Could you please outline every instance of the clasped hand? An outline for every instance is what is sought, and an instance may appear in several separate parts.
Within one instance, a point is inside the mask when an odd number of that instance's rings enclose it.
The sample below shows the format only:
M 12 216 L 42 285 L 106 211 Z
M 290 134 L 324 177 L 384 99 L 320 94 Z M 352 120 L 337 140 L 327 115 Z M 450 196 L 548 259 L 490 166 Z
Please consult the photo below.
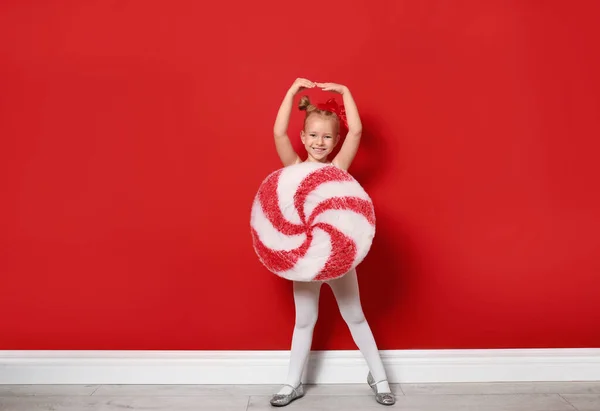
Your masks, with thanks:
M 322 89 L 324 91 L 328 91 L 335 92 L 341 94 L 345 92 L 346 86 L 335 83 L 328 82 L 324 83 L 315 82 L 302 78 L 297 78 L 294 82 L 290 89 L 293 95 L 294 95 L 303 90 L 317 87 Z

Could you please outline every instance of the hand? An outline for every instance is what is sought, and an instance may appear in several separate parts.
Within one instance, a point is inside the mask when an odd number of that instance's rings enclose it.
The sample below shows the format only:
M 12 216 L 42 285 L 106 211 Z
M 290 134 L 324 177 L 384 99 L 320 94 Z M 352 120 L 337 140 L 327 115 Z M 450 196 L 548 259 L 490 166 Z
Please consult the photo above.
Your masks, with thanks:
M 336 92 L 340 94 L 345 94 L 343 93 L 347 90 L 346 86 L 334 83 L 316 83 L 316 85 L 324 91 L 329 91 Z
M 294 82 L 290 89 L 290 92 L 294 95 L 298 93 L 300 91 L 309 88 L 313 88 L 317 85 L 315 83 L 309 80 L 302 78 L 297 78 Z

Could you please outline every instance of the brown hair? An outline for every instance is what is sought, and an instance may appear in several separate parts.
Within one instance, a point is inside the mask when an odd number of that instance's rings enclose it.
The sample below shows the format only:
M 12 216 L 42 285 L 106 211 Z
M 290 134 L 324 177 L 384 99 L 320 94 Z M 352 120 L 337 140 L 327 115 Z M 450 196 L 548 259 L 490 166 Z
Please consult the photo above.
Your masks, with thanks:
M 322 115 L 323 117 L 333 119 L 335 123 L 336 131 L 336 135 L 339 131 L 340 127 L 340 121 L 338 116 L 334 112 L 320 109 L 316 106 L 310 103 L 308 96 L 302 96 L 299 103 L 299 109 L 306 112 L 306 116 L 304 122 L 304 127 L 307 120 L 312 114 Z

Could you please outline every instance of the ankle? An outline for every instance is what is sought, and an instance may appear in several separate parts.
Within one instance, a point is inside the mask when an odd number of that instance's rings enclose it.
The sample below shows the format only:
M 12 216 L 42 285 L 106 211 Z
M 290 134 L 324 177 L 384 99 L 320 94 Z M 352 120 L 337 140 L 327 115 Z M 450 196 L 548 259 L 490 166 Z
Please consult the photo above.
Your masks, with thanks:
M 389 384 L 387 380 L 384 380 L 379 382 L 375 385 L 378 393 L 390 393 L 391 391 Z
M 379 393 L 391 393 L 391 388 L 390 390 L 389 384 L 385 375 L 381 378 L 379 379 L 375 379 L 371 373 L 370 371 L 367 377 L 367 379 L 368 384 L 369 384 L 373 390 Z
M 282 394 L 286 395 L 291 393 L 299 388 L 302 382 L 296 381 L 293 382 L 287 382 L 281 386 L 280 390 L 277 393 Z
M 294 391 L 293 390 L 290 386 L 284 385 L 283 386 L 282 385 L 277 393 L 277 394 L 286 395 L 290 394 Z

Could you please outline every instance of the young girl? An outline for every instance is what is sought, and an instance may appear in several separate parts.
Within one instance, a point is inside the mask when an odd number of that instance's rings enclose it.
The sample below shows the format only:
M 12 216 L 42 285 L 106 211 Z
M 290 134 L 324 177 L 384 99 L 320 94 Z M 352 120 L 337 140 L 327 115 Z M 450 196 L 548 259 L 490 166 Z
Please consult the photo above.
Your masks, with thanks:
M 336 92 L 342 95 L 348 131 L 344 142 L 337 156 L 329 163 L 328 157 L 339 142 L 340 118 L 333 110 L 321 109 L 311 104 L 305 95 L 300 101 L 299 108 L 306 111 L 304 127 L 301 133 L 301 140 L 307 152 L 307 160 L 330 164 L 345 170 L 349 168 L 354 158 L 360 143 L 362 127 L 357 108 L 347 87 L 333 83 L 316 83 L 299 77 L 293 84 L 286 94 L 278 112 L 274 127 L 274 135 L 276 150 L 284 166 L 296 164 L 302 161 L 294 150 L 287 133 L 288 126 L 294 98 L 299 91 L 316 87 L 326 91 Z M 391 392 L 376 343 L 362 310 L 356 273 L 354 269 L 340 278 L 327 281 L 333 292 L 343 318 L 349 328 L 354 341 L 365 358 L 370 371 L 366 380 L 375 393 L 376 401 L 387 406 L 395 403 L 395 398 Z M 291 355 L 287 379 L 281 390 L 271 398 L 272 406 L 284 406 L 305 395 L 301 379 L 311 348 L 314 327 L 318 316 L 318 305 L 321 282 L 299 282 L 293 281 L 293 289 L 296 313 L 296 321 L 291 344 Z

